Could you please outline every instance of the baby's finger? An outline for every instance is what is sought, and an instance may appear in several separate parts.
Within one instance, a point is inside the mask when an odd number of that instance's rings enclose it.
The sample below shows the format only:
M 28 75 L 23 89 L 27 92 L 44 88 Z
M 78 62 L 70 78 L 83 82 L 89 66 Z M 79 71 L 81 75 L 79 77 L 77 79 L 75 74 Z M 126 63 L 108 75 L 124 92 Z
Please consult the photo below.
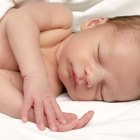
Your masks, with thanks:
M 78 119 L 74 119 L 74 120 L 70 122 L 65 124 L 60 124 L 62 123 L 57 122 L 57 127 L 59 132 L 63 132 L 75 129 L 76 125 L 77 127 Z
M 41 130 L 44 130 L 45 128 L 44 115 L 44 108 L 43 103 L 39 101 L 35 101 L 34 106 L 35 115 L 37 127 Z
M 56 114 L 53 106 L 51 101 L 49 100 L 45 100 L 44 103 L 45 110 L 45 114 L 47 118 L 48 126 L 49 127 L 51 131 L 57 131 L 56 120 Z
M 60 123 L 65 124 L 66 122 L 65 118 L 62 111 L 61 110 L 60 106 L 58 105 L 56 101 L 54 101 L 53 104 L 55 110 L 56 116 L 58 120 Z
M 86 113 L 80 118 L 78 123 L 76 127 L 74 128 L 77 129 L 81 128 L 88 124 L 88 122 L 92 119 L 94 112 L 95 111 L 89 111 Z
M 27 122 L 28 120 L 28 115 L 33 103 L 33 100 L 31 99 L 27 100 L 26 98 L 23 103 L 21 114 L 21 118 L 23 122 Z

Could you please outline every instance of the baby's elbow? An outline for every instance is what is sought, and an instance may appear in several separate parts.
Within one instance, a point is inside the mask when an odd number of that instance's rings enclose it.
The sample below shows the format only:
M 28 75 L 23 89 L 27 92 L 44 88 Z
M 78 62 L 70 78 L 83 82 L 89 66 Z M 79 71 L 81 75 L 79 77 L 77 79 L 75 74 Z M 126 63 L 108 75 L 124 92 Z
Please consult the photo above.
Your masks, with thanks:
M 51 10 L 51 14 L 52 12 L 55 16 L 54 20 L 53 18 L 54 21 L 52 22 L 54 22 L 58 21 L 60 25 L 59 27 L 63 28 L 64 29 L 68 29 L 72 27 L 73 19 L 72 12 L 68 7 L 63 4 L 57 4 L 59 3 L 52 5 L 53 7 Z
M 72 12 L 70 9 L 65 6 L 63 10 L 65 11 L 63 11 L 63 15 L 65 18 L 64 17 L 65 25 L 66 30 L 68 28 L 72 28 L 73 21 L 73 17 Z

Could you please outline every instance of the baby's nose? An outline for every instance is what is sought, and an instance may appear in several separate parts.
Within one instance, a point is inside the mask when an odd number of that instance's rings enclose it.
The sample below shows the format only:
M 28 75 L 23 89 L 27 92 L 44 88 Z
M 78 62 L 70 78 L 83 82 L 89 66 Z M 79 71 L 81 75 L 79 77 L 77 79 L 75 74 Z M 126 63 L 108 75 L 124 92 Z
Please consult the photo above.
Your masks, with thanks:
M 85 70 L 86 80 L 86 84 L 87 88 L 90 88 L 96 85 L 103 80 L 104 76 L 104 74 L 102 73 L 104 73 L 102 69 L 98 67 L 92 66 L 94 65 L 90 65 L 86 67 Z

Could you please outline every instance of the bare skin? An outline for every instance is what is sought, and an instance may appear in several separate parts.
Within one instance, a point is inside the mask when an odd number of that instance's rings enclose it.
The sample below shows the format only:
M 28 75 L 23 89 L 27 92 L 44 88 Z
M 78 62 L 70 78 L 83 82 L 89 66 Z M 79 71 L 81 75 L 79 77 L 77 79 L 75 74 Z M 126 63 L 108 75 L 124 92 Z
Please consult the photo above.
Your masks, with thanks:
M 0 90 L 1 95 L 0 100 L 0 111 L 11 116 L 16 118 L 20 118 L 24 121 L 27 121 L 28 117 L 30 121 L 35 122 L 40 130 L 44 130 L 46 125 L 53 131 L 66 131 L 83 127 L 90 121 L 93 115 L 93 111 L 87 112 L 82 118 L 78 119 L 76 115 L 71 113 L 63 113 L 59 107 L 55 100 L 55 96 L 59 95 L 62 89 L 62 85 L 57 75 L 57 68 L 56 58 L 52 59 L 56 52 L 58 45 L 58 43 L 62 41 L 62 39 L 69 35 L 71 31 L 71 22 L 65 23 L 61 23 L 62 19 L 57 19 L 58 15 L 52 15 L 52 17 L 56 17 L 52 24 L 49 23 L 50 19 L 46 20 L 42 19 L 39 19 L 41 13 L 42 17 L 42 12 L 39 14 L 38 10 L 44 8 L 46 14 L 51 12 L 53 8 L 57 9 L 63 13 L 67 13 L 65 18 L 69 15 L 69 11 L 64 7 L 60 5 L 47 5 L 47 9 L 44 5 L 44 3 L 37 4 L 32 6 L 32 5 L 23 6 L 20 10 L 14 9 L 10 10 L 6 15 L 1 22 L 0 27 L 0 54 L 1 58 L 0 63 L 0 74 L 1 80 L 0 80 L 2 87 Z M 40 37 L 41 51 L 38 50 L 39 42 L 35 42 L 37 41 L 39 36 L 37 28 L 41 29 L 39 31 L 47 30 L 47 32 L 42 33 Z M 53 36 L 59 33 L 63 33 L 54 41 Z M 13 29 L 13 25 L 16 25 L 17 28 Z M 35 25 L 33 22 L 34 19 L 37 23 Z M 55 20 L 58 21 L 56 25 Z M 39 92 L 34 94 L 37 90 Z M 43 15 L 46 17 L 49 15 Z M 38 74 L 38 77 L 34 76 Z M 7 100 L 8 97 L 11 100 Z M 45 26 L 50 24 L 50 26 Z M 48 76 L 46 80 L 46 75 Z M 34 50 L 34 53 L 31 51 Z M 22 28 L 20 27 L 22 24 Z M 55 31 L 51 29 L 55 29 Z M 17 31 L 20 30 L 20 32 Z

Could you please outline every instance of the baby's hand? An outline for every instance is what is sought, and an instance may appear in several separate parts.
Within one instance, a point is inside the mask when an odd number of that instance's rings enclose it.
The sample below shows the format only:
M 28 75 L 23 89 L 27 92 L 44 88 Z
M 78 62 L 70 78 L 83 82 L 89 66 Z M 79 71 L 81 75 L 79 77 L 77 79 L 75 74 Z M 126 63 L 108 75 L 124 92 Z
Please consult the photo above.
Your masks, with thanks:
M 65 124 L 62 124 L 57 121 L 57 127 L 58 131 L 62 132 L 71 130 L 75 129 L 79 129 L 83 127 L 88 124 L 88 123 L 92 118 L 94 113 L 93 111 L 89 111 L 83 115 L 79 120 L 77 116 L 78 115 L 76 115 L 72 113 L 63 113 L 65 118 L 66 122 Z
M 32 107 L 34 108 L 36 122 L 38 127 L 40 130 L 44 130 L 45 128 L 45 122 L 44 118 L 48 119 L 47 120 L 49 129 L 53 131 L 57 131 L 57 121 L 61 122 L 63 125 L 65 122 L 65 121 L 62 113 L 58 104 L 57 103 L 55 97 L 50 93 L 52 92 L 49 86 L 48 80 L 44 77 L 40 76 L 35 76 L 37 77 L 25 77 L 24 80 L 23 87 L 24 95 L 24 99 L 22 111 L 22 119 L 24 122 L 28 121 L 28 116 L 29 112 Z

